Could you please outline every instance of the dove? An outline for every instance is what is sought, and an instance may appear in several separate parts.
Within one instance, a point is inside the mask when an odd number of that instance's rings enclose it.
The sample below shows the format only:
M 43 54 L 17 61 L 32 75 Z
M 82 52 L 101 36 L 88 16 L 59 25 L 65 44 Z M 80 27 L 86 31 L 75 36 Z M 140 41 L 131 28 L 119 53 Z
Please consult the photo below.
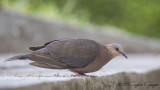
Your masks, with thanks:
M 31 65 L 44 68 L 53 69 L 68 69 L 76 74 L 75 76 L 90 76 L 85 74 L 86 73 L 94 72 L 99 70 L 107 63 L 114 58 L 120 55 L 125 56 L 123 57 L 127 58 L 126 54 L 124 53 L 122 45 L 114 43 L 104 45 L 96 41 L 87 39 L 71 38 L 66 38 L 68 39 L 63 39 L 55 40 L 51 41 L 40 46 L 30 47 L 29 48 L 32 52 L 30 53 L 19 55 L 7 59 L 7 61 L 18 60 L 30 60 L 34 62 L 28 63 Z

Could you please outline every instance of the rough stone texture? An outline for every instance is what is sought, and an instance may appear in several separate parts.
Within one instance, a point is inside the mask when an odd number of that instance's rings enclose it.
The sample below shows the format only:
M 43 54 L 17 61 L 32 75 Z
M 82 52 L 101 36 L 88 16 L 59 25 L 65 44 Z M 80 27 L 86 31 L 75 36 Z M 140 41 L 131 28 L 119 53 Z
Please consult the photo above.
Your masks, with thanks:
M 160 70 L 157 70 L 150 72 L 146 74 L 127 73 L 119 73 L 115 75 L 99 77 L 97 78 L 85 78 L 73 79 L 68 81 L 50 82 L 44 83 L 28 86 L 15 88 L 9 89 L 4 89 L 7 90 L 159 90 L 160 88 L 159 83 L 160 85 L 160 77 L 159 79 L 160 74 Z
M 153 88 L 145 86 L 139 86 L 136 88 L 134 88 L 134 85 L 139 83 L 139 82 L 143 84 L 146 82 L 151 81 L 152 84 L 156 84 L 160 85 L 160 56 L 152 55 L 128 55 L 129 59 L 130 60 L 127 60 L 123 57 L 118 57 L 114 59 L 111 61 L 100 70 L 96 72 L 90 73 L 86 73 L 89 75 L 95 75 L 99 77 L 94 78 L 76 77 L 70 76 L 74 74 L 73 73 L 67 70 L 63 70 L 47 69 L 35 67 L 28 64 L 30 61 L 28 60 L 24 61 L 20 61 L 4 62 L 5 58 L 9 57 L 14 55 L 0 55 L 0 90 L 160 90 L 160 86 L 156 86 Z M 132 86 L 128 86 L 127 83 L 129 83 L 130 81 Z M 119 83 L 123 83 L 124 84 L 119 86 Z M 156 71 L 151 71 L 154 70 Z
M 112 33 L 108 32 L 100 32 L 104 30 L 102 30 L 94 27 L 79 27 L 65 23 L 51 22 L 47 21 L 43 21 L 34 19 L 20 15 L 16 14 L 12 12 L 5 11 L 1 9 L 0 12 L 0 43 L 1 41 L 0 49 L 0 53 L 20 52 L 25 52 L 29 50 L 25 49 L 30 46 L 34 46 L 38 44 L 42 44 L 49 41 L 56 39 L 65 38 L 75 37 L 80 38 L 86 38 L 95 40 L 104 44 L 116 42 L 117 43 L 121 43 L 124 47 L 126 52 L 133 52 L 131 53 L 137 52 L 142 53 L 140 52 L 151 53 L 155 53 L 160 52 L 160 41 L 156 40 L 152 40 L 147 38 L 134 37 L 125 33 L 121 33 L 113 32 Z M 111 31 L 111 29 L 107 29 L 106 31 Z

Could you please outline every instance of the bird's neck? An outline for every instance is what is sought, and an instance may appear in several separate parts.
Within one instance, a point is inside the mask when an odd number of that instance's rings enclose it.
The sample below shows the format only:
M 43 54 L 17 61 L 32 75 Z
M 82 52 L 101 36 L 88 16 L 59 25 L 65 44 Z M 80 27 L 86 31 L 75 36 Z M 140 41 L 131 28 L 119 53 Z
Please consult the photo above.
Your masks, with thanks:
M 106 47 L 105 51 L 107 58 L 106 56 L 107 60 L 108 61 L 109 61 L 115 57 L 117 56 L 113 56 L 115 55 L 111 53 L 113 52 L 110 52 Z
M 101 54 L 102 52 L 101 56 L 102 54 L 101 59 L 102 57 L 101 61 L 102 60 L 101 62 L 103 62 L 100 64 L 104 65 L 109 62 L 109 61 L 115 57 L 115 56 L 112 55 L 106 47 L 103 47 L 102 50 Z

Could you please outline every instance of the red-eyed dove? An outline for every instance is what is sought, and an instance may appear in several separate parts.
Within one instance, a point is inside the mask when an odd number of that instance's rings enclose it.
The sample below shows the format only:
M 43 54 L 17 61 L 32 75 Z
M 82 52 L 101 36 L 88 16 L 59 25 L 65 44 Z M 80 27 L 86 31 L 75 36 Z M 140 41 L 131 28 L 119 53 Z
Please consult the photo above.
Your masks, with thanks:
M 28 59 L 34 61 L 29 64 L 39 67 L 54 69 L 68 69 L 73 72 L 75 72 L 77 76 L 88 76 L 83 73 L 85 73 L 94 72 L 100 69 L 107 63 L 112 59 L 117 56 L 122 55 L 126 58 L 128 57 L 124 54 L 122 46 L 119 44 L 114 44 L 116 43 L 111 44 L 103 45 L 95 41 L 86 39 L 75 39 L 71 38 L 69 39 L 65 39 L 55 40 L 47 43 L 42 46 L 33 47 L 29 47 L 29 49 L 34 51 L 28 54 L 20 55 L 9 58 L 7 61 L 17 60 L 18 58 L 19 60 Z

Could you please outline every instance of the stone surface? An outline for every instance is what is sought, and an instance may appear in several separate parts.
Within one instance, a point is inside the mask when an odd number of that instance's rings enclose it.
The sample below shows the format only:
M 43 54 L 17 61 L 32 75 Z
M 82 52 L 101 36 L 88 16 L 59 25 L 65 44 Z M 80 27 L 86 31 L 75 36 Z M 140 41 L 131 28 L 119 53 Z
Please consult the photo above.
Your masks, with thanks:
M 127 89 L 122 89 L 127 87 L 122 86 L 122 87 L 116 85 L 120 82 L 129 82 L 134 81 L 138 84 L 139 80 L 144 82 L 149 80 L 153 83 L 158 83 L 160 86 L 160 82 L 153 80 L 155 78 L 160 79 L 160 75 L 159 77 L 160 71 L 158 70 L 152 73 L 150 73 L 151 75 L 146 74 L 142 74 L 156 69 L 160 69 L 160 56 L 158 55 L 145 54 L 141 55 L 128 55 L 129 59 L 127 61 L 124 57 L 120 57 L 122 56 L 116 58 L 111 61 L 100 70 L 96 72 L 90 73 L 87 74 L 90 75 L 94 75 L 98 76 L 97 78 L 93 78 L 79 77 L 73 77 L 74 73 L 71 72 L 67 70 L 61 70 L 45 69 L 32 66 L 27 63 L 31 62 L 27 60 L 25 61 L 16 61 L 4 62 L 5 58 L 12 56 L 14 55 L 12 54 L 8 54 L 10 55 L 1 55 L 0 58 L 0 82 L 4 82 L 0 84 L 0 90 L 8 89 L 17 90 L 33 90 L 34 88 L 38 90 L 43 90 L 44 88 L 48 88 L 48 90 L 52 90 L 52 88 L 57 89 L 55 88 L 64 89 L 65 87 L 76 90 L 75 89 L 79 88 L 78 90 L 81 90 L 79 85 L 84 85 L 84 90 L 88 90 L 89 86 L 87 86 L 83 83 L 91 83 L 91 86 L 94 85 L 95 80 L 100 83 L 96 83 L 97 86 L 94 87 L 90 87 L 93 89 L 90 90 L 94 90 L 93 88 L 110 88 L 110 90 L 115 90 L 115 88 L 121 88 L 116 90 L 135 90 L 133 89 L 128 89 L 133 87 L 134 86 L 130 87 L 129 85 Z M 144 88 L 144 90 L 145 90 L 146 87 L 139 87 L 135 89 L 140 90 L 140 88 Z M 155 87 L 153 90 L 159 90 L 160 88 L 159 87 Z M 152 90 L 151 88 L 149 89 L 146 90 Z M 126 73 L 121 73 L 123 72 L 128 72 Z M 41 87 L 36 87 L 39 86 Z M 94 89 L 97 90 L 99 89 Z

